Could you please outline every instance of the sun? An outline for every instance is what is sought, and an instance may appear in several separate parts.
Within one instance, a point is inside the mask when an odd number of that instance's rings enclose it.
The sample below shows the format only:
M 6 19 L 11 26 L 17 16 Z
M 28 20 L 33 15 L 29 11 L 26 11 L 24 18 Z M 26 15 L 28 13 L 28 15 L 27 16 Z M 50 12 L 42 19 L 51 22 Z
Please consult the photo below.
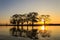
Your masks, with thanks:
M 42 23 L 43 22 L 46 20 L 42 19 Z

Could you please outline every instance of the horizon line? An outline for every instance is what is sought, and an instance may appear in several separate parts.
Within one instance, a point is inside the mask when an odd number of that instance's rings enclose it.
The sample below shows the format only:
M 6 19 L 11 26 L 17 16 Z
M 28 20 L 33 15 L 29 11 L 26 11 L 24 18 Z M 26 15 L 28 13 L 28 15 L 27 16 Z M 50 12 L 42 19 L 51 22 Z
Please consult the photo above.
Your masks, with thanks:
M 57 23 L 52 23 L 48 24 L 32 24 L 34 25 L 30 24 L 26 24 L 20 25 L 22 24 L 17 25 L 15 24 L 16 25 L 10 24 L 0 24 L 0 26 L 43 26 L 41 25 L 50 26 L 60 26 L 60 23 L 56 24 Z

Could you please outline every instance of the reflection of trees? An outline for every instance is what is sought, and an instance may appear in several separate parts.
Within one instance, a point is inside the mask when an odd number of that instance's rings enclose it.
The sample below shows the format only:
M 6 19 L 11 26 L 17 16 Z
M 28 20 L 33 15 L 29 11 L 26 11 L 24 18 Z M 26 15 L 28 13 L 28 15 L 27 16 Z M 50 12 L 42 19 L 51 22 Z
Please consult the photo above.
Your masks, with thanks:
M 18 19 L 18 15 L 16 14 L 12 16 L 10 22 L 11 24 L 15 25 L 19 24 L 16 22 L 18 22 L 17 17 Z M 17 35 L 16 28 L 12 27 L 14 28 L 11 28 L 11 32 L 12 32 L 14 36 L 15 31 Z M 15 29 L 15 30 L 14 31 L 14 29 Z
M 16 27 L 14 25 L 14 27 L 10 29 L 10 34 L 11 32 L 12 36 L 15 36 L 16 34 Z
M 48 30 L 44 30 L 44 31 L 43 33 L 41 29 L 40 32 L 41 37 L 45 37 L 43 38 L 48 37 L 50 37 L 50 32 Z
M 35 37 L 37 35 L 37 30 L 34 29 L 33 25 L 34 25 L 35 22 L 38 22 L 39 19 L 41 21 L 42 19 L 45 19 L 43 21 L 44 22 L 44 25 L 46 21 L 49 19 L 49 15 L 41 15 L 40 18 L 37 17 L 38 16 L 38 13 L 37 12 L 29 12 L 29 14 L 15 14 L 12 16 L 10 21 L 11 24 L 16 25 L 17 25 L 10 29 L 11 32 L 12 33 L 12 35 L 16 35 L 16 36 L 22 36 L 23 34 L 23 32 L 26 33 L 26 36 Z M 28 25 L 30 21 L 32 24 L 31 25 L 32 25 L 32 30 L 31 31 L 28 31 Z M 23 28 L 24 23 L 27 23 L 27 30 L 25 30 Z M 42 33 L 42 36 L 46 36 L 44 35 L 45 33 Z M 19 28 L 19 25 L 21 25 L 21 29 Z M 16 26 L 18 26 L 16 27 Z M 41 31 L 40 32 L 41 33 Z M 45 26 L 45 25 L 44 26 Z
M 47 21 L 50 21 L 50 17 L 49 19 L 50 15 L 41 15 L 39 19 L 39 20 L 43 22 L 44 30 L 40 30 L 40 32 L 41 36 L 45 38 L 46 37 L 50 37 L 50 33 L 47 29 L 46 31 L 46 26 L 45 25 Z
M 13 30 L 12 33 L 14 34 L 15 31 L 16 33 L 16 35 L 19 35 L 17 34 L 22 35 L 22 31 L 24 31 L 23 28 L 24 21 L 25 22 L 27 22 L 27 31 L 28 29 L 28 25 L 29 21 L 32 22 L 32 28 L 33 30 L 33 25 L 35 21 L 36 23 L 38 18 L 37 17 L 38 13 L 34 12 L 30 12 L 29 14 L 14 14 L 11 18 L 10 23 L 14 25 L 17 25 L 17 29 L 16 26 L 14 31 L 14 27 L 11 29 Z M 20 30 L 19 25 L 22 25 Z
M 16 31 L 12 31 L 12 32 L 16 32 L 16 37 L 17 35 L 17 33 L 20 32 L 19 26 L 20 20 L 19 14 L 14 14 L 11 18 L 10 23 L 14 25 L 17 25 Z M 14 30 L 13 27 L 12 30 Z

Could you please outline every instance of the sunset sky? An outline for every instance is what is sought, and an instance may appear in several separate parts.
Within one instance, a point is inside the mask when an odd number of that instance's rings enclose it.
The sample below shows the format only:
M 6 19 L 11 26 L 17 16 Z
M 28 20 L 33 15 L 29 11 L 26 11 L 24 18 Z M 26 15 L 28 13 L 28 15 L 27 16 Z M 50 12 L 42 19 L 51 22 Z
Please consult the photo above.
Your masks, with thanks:
M 9 21 L 10 17 L 14 14 L 22 14 L 32 12 L 38 12 L 40 16 L 41 15 L 43 14 L 46 15 L 50 15 L 51 23 L 60 23 L 60 0 L 0 0 L 0 23 L 9 23 Z

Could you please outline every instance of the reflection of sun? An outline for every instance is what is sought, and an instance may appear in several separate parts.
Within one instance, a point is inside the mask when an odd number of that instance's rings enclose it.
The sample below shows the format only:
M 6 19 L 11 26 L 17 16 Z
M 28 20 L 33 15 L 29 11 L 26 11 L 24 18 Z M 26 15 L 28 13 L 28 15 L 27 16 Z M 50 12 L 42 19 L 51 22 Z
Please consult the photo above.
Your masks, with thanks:
M 45 30 L 44 24 L 41 28 L 41 30 Z
M 43 26 L 38 27 L 38 30 L 44 30 L 42 31 L 47 30 L 48 30 L 48 27 L 47 27 L 43 25 Z
M 39 31 L 40 33 L 44 33 L 48 31 L 48 28 L 47 27 L 43 25 L 44 26 L 39 27 Z

